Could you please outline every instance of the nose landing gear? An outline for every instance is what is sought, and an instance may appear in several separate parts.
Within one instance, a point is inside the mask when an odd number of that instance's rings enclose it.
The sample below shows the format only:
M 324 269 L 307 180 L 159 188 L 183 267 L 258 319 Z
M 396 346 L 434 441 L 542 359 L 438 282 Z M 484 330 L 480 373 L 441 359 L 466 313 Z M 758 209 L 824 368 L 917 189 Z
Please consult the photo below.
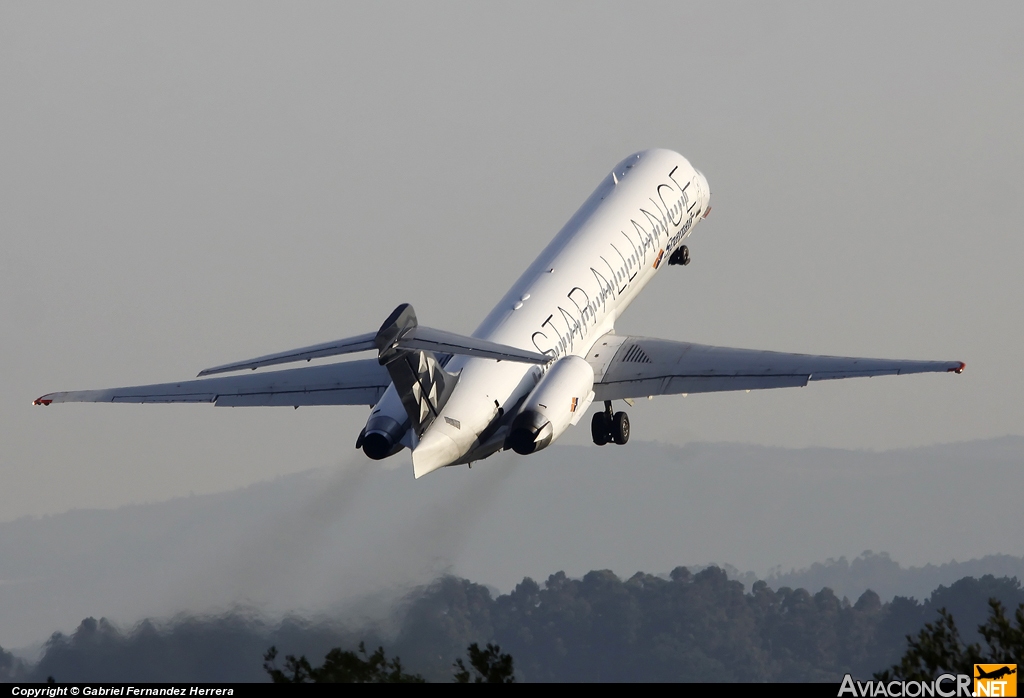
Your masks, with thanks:
M 592 421 L 592 437 L 595 444 L 602 446 L 614 441 L 616 444 L 623 445 L 629 440 L 630 426 L 628 416 L 625 412 L 614 413 L 611 400 L 605 402 L 605 410 L 594 414 Z
M 689 251 L 686 245 L 683 245 L 675 250 L 669 258 L 669 265 L 688 265 L 690 262 L 690 256 Z

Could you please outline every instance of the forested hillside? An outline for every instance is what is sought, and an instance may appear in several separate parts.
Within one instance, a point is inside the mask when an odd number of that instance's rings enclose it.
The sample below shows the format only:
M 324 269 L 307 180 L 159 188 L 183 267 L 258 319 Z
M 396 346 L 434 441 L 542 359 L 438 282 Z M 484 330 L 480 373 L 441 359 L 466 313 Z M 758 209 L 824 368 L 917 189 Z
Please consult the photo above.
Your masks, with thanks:
M 508 591 L 526 576 L 541 580 L 557 569 L 576 579 L 595 569 L 608 569 L 625 578 L 640 570 L 665 575 L 678 564 L 695 572 L 713 563 L 750 585 L 760 577 L 772 587 L 829 588 L 854 600 L 870 587 L 886 602 L 895 595 L 923 597 L 965 576 L 1022 576 L 1024 569 L 1024 513 L 1017 494 L 1024 488 L 1024 436 L 884 452 L 776 448 L 738 444 L 693 444 L 683 447 L 631 440 L 628 451 L 557 445 L 525 459 L 494 458 L 469 470 L 453 468 L 416 481 L 406 468 L 381 468 L 364 459 L 257 483 L 238 490 L 100 510 L 83 510 L 0 523 L 0 646 L 23 647 L 37 643 L 56 630 L 71 632 L 81 618 L 105 616 L 125 628 L 146 617 L 222 612 L 236 604 L 250 604 L 277 618 L 296 608 L 342 616 L 345 605 L 364 613 L 369 595 L 382 613 L 413 589 L 449 573 Z M 963 504 L 963 496 L 981 481 L 1001 485 L 987 494 L 985 517 Z M 892 555 L 846 561 L 867 548 Z M 976 563 L 912 567 L 954 559 Z M 837 562 L 810 565 L 831 557 Z
M 937 587 L 968 576 L 980 578 L 986 574 L 1024 579 L 1024 558 L 1010 555 L 989 555 L 960 562 L 954 560 L 947 563 L 903 567 L 884 552 L 866 551 L 849 561 L 844 557 L 815 563 L 806 568 L 787 572 L 775 569 L 762 577 L 772 587 L 788 586 L 811 589 L 832 588 L 838 596 L 858 597 L 866 588 L 875 591 L 883 599 L 888 600 L 898 595 L 925 598 Z M 745 581 L 754 575 L 748 574 L 736 577 Z
M 266 681 L 261 658 L 270 644 L 287 654 L 304 654 L 315 662 L 334 646 L 354 648 L 363 639 L 370 648 L 382 643 L 390 656 L 399 655 L 405 667 L 432 680 L 450 681 L 452 664 L 471 642 L 495 642 L 513 656 L 520 681 L 838 681 L 846 671 L 863 678 L 896 662 L 907 646 L 905 637 L 936 617 L 939 607 L 951 610 L 967 640 L 986 617 L 988 599 L 995 596 L 1011 609 L 1024 601 L 1024 591 L 1016 578 L 964 578 L 949 587 L 938 587 L 924 603 L 901 596 L 886 604 L 871 590 L 852 602 L 825 588 L 814 593 L 757 582 L 750 592 L 718 568 L 710 567 L 694 575 L 680 566 L 666 578 L 639 573 L 624 581 L 608 571 L 594 571 L 577 580 L 557 572 L 540 585 L 527 577 L 510 594 L 494 596 L 486 587 L 458 577 L 444 577 L 410 596 L 390 632 L 377 627 L 344 628 L 325 620 L 287 620 L 273 625 L 241 612 L 213 618 L 180 618 L 162 623 L 147 621 L 126 633 L 102 620 L 86 619 L 71 636 L 53 635 L 39 664 L 27 668 L 9 656 L 0 655 L 0 670 L 8 679 L 53 677 L 59 681 Z

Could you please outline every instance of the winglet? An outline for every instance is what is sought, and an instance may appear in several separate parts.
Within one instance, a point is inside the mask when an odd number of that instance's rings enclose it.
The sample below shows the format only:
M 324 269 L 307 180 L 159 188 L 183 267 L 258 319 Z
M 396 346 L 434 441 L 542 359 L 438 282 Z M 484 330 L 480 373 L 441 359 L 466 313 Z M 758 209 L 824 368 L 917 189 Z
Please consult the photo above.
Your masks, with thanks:
M 961 374 L 964 370 L 967 365 L 963 362 L 959 362 L 958 367 L 952 367 L 947 370 L 947 372 L 953 372 L 957 374 Z

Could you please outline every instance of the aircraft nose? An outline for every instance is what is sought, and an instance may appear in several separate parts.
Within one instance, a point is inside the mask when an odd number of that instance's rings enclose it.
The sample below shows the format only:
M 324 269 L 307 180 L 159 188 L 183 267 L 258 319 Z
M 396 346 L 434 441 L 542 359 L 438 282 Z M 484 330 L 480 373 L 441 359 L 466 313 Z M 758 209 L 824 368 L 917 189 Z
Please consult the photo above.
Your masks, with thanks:
M 455 461 L 461 454 L 458 445 L 448 436 L 439 431 L 428 429 L 412 453 L 414 475 L 417 479 Z
M 702 218 L 706 218 L 711 209 L 710 202 L 710 187 L 707 179 L 699 170 L 697 173 L 699 190 L 700 190 L 702 198 L 702 203 L 701 201 L 703 211 Z

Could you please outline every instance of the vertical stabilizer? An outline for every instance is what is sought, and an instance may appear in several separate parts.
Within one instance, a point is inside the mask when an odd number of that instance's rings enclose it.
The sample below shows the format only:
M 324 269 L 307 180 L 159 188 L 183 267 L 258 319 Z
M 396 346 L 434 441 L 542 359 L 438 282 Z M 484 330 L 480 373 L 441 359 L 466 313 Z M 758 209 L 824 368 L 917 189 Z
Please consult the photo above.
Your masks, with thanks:
M 408 303 L 398 306 L 382 325 L 374 340 L 379 351 L 378 362 L 387 369 L 411 422 L 411 427 L 419 437 L 438 415 L 456 385 L 458 376 L 445 371 L 433 352 L 399 347 L 397 342 L 418 325 L 414 309 Z

